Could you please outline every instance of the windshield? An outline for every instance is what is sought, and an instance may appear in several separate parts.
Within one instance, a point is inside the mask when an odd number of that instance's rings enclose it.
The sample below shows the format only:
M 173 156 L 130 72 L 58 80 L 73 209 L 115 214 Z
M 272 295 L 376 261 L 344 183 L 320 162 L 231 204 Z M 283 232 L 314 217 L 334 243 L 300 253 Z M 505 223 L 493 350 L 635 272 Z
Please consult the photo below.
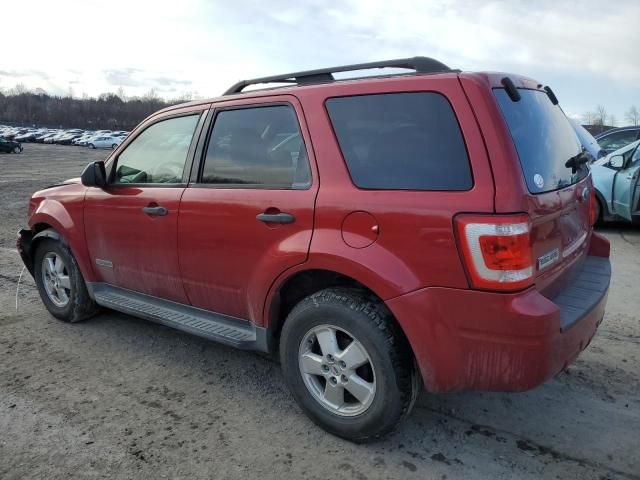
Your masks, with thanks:
M 582 148 L 574 130 L 559 106 L 553 104 L 545 92 L 518 88 L 521 98 L 518 102 L 513 102 L 504 89 L 496 88 L 494 93 L 507 124 L 518 154 L 521 166 L 529 191 L 534 194 L 556 190 L 578 182 L 588 174 L 588 168 L 583 165 L 575 169 L 565 166 L 566 161 L 580 153 Z

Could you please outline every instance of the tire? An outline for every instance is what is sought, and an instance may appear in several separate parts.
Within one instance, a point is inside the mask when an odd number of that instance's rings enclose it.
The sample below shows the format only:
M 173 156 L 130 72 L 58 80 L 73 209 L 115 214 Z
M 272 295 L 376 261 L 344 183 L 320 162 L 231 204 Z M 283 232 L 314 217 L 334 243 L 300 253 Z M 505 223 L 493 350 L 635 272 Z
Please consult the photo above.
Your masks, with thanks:
M 18 154 L 20 154 L 22 152 L 22 148 L 17 146 L 15 148 L 14 146 L 13 153 Z
M 118 145 L 116 144 L 112 144 L 112 147 L 111 145 L 112 150 L 115 150 L 116 149 Z
M 45 238 L 37 244 L 34 259 L 34 277 L 40 296 L 48 311 L 55 317 L 63 321 L 73 323 L 90 317 L 96 314 L 99 309 L 89 295 L 83 278 L 76 261 L 67 245 L 61 241 L 49 238 Z M 58 286 L 52 294 L 51 282 L 45 279 L 48 267 L 44 265 L 50 259 L 55 265 L 61 260 L 64 268 L 61 268 Z M 66 295 L 66 303 L 63 294 L 56 294 L 63 289 Z M 67 280 L 61 280 L 66 276 Z M 67 284 L 69 288 L 65 288 Z
M 311 295 L 295 306 L 285 321 L 280 340 L 280 356 L 284 378 L 292 394 L 300 406 L 315 423 L 332 434 L 358 443 L 378 438 L 393 430 L 411 411 L 421 387 L 421 382 L 410 347 L 385 305 L 368 293 L 348 288 L 330 288 Z M 341 359 L 349 347 L 360 360 L 351 363 L 358 366 L 366 356 L 366 363 L 353 369 Z M 331 328 L 336 332 L 336 356 L 327 355 L 327 338 L 332 338 Z M 326 393 L 334 388 L 344 393 L 335 397 Z M 314 358 L 309 367 L 302 365 L 310 358 Z M 329 397 L 338 399 L 334 405 Z
M 92 149 L 96 149 L 95 145 L 91 143 L 90 145 L 89 143 L 89 147 Z
M 596 196 L 595 209 L 595 220 L 594 225 L 602 224 L 603 222 L 603 216 L 602 218 L 603 212 L 601 202 Z

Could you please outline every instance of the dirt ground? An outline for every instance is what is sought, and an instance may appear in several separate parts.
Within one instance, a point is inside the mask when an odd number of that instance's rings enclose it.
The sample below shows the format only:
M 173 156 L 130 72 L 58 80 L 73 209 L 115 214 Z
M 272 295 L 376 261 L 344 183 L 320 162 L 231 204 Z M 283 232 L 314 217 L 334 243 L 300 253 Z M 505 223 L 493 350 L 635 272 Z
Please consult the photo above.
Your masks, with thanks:
M 305 417 L 286 390 L 278 364 L 254 354 L 238 351 L 123 314 L 106 312 L 86 322 L 70 325 L 54 320 L 42 306 L 29 273 L 24 275 L 16 301 L 16 286 L 22 267 L 14 246 L 15 232 L 24 225 L 28 198 L 37 189 L 80 174 L 84 165 L 107 154 L 82 148 L 26 144 L 23 155 L 0 155 L 0 479 L 108 478 L 113 479 L 181 478 L 188 479 L 212 478 L 407 479 L 556 479 L 640 479 L 640 228 L 617 224 L 600 229 L 612 242 L 613 277 L 606 318 L 594 340 L 569 371 L 532 392 L 517 394 L 464 393 L 441 395 L 422 394 L 412 415 L 398 431 L 380 442 L 358 446 L 324 433 Z

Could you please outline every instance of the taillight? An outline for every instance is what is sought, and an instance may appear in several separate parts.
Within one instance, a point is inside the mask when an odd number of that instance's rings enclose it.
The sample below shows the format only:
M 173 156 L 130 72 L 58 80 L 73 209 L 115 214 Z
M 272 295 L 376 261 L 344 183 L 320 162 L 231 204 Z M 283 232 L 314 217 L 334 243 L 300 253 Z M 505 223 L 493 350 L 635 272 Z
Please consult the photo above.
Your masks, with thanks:
M 534 267 L 531 245 L 529 219 L 527 215 L 465 215 L 457 216 L 455 221 L 464 259 L 473 287 L 482 289 L 501 290 L 515 290 L 525 288 L 533 283 Z
M 590 225 L 594 225 L 595 224 L 597 220 L 596 201 L 595 188 L 592 186 L 590 190 Z

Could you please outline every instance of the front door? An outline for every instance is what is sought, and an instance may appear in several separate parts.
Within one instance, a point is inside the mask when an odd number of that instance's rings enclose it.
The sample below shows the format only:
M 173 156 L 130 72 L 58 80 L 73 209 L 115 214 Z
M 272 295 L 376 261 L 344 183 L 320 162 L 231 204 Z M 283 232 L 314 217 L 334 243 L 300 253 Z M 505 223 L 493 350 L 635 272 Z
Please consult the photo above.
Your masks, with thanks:
M 318 186 L 317 176 L 312 175 L 309 158 L 310 145 L 304 124 L 301 131 L 301 110 L 294 97 L 278 96 L 278 103 L 255 105 L 229 105 L 216 109 L 209 141 L 203 150 L 203 165 L 195 183 L 190 184 L 183 195 L 178 223 L 179 258 L 185 290 L 193 306 L 244 319 L 257 320 L 261 314 L 261 300 L 276 277 L 288 268 L 306 261 L 311 239 L 315 197 Z
M 179 272 L 177 249 L 177 225 L 179 205 L 185 186 L 183 177 L 188 161 L 190 149 L 201 112 L 191 112 L 186 115 L 177 116 L 153 122 L 146 126 L 107 167 L 110 173 L 107 188 L 89 188 L 85 198 L 85 231 L 90 256 L 100 281 L 124 288 L 178 302 L 187 303 Z
M 624 218 L 631 221 L 640 214 L 640 191 L 638 186 L 640 179 L 640 147 L 637 147 L 629 159 L 625 161 L 625 166 L 616 173 L 614 181 L 613 192 L 613 204 L 615 213 Z

